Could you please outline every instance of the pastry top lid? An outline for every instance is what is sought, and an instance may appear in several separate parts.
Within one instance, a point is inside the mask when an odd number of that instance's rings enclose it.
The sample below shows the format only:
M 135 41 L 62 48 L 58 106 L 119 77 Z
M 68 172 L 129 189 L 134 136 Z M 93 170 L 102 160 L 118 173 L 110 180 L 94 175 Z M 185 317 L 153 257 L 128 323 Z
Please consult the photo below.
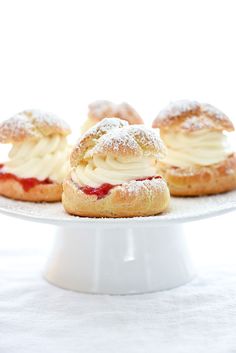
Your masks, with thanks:
M 83 135 L 80 138 L 71 155 L 71 164 L 73 168 L 80 163 L 96 155 L 105 157 L 108 154 L 114 157 L 123 157 L 128 159 L 133 157 L 152 156 L 158 157 L 165 153 L 165 148 L 157 132 L 153 129 L 149 129 L 141 125 L 130 125 L 125 121 L 118 118 L 106 118 L 89 130 Z
M 163 130 L 167 130 L 170 128 L 174 128 L 188 132 L 201 130 L 206 129 L 214 131 L 233 131 L 234 127 L 232 123 L 228 117 L 222 112 L 218 109 L 211 105 L 206 103 L 200 103 L 196 101 L 182 100 L 181 101 L 171 102 L 166 108 L 161 111 L 153 122 L 153 128 L 159 128 Z
M 0 143 L 13 143 L 22 142 L 26 140 L 38 140 L 43 137 L 48 137 L 53 135 L 57 135 L 66 136 L 71 132 L 69 125 L 64 121 L 60 119 L 56 116 L 50 113 L 43 112 L 39 110 L 27 110 L 17 114 L 11 118 L 0 123 Z
M 90 104 L 89 106 L 89 110 L 88 117 L 98 122 L 103 119 L 106 118 L 116 117 L 127 121 L 131 124 L 143 124 L 143 120 L 135 110 L 133 107 L 132 107 L 127 103 L 115 104 L 109 101 L 103 100 L 99 100 L 101 101 L 96 101 Z

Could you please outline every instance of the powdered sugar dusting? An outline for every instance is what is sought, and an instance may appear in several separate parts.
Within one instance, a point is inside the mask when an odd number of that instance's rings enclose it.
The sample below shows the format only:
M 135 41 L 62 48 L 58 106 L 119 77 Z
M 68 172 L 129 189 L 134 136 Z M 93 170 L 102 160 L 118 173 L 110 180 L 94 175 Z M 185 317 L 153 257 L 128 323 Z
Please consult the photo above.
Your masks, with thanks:
M 167 107 L 160 111 L 160 112 L 158 115 L 158 119 L 174 118 L 178 116 L 188 112 L 188 111 L 192 111 L 196 110 L 200 108 L 200 104 L 196 101 L 184 100 L 178 100 L 180 101 L 172 102 L 167 106 Z
M 119 129 L 123 127 L 128 126 L 128 122 L 117 118 L 105 118 L 95 125 L 81 136 L 80 137 L 77 143 L 77 145 L 78 145 L 85 140 L 90 137 L 94 138 L 95 139 L 99 139 L 102 135 L 106 134 L 110 131 L 114 129 Z
M 133 126 L 129 126 L 128 130 L 130 135 L 134 137 L 139 145 L 145 150 L 154 152 L 154 151 L 159 153 L 157 154 L 161 154 L 165 152 L 165 147 L 160 137 L 159 132 L 154 129 L 148 128 L 144 126 L 136 125 L 131 125 Z
M 206 115 L 214 116 L 216 119 L 221 120 L 228 120 L 228 117 L 221 111 L 217 108 L 209 104 L 205 103 L 203 104 L 202 105 L 202 112 L 208 114 Z
M 133 151 L 135 155 L 140 154 L 141 154 L 141 150 L 138 144 L 135 140 L 129 133 L 129 131 L 124 128 L 122 129 L 116 129 L 112 130 L 100 138 L 95 146 L 91 152 L 91 154 L 96 154 L 103 153 L 112 152 L 116 153 L 122 151 L 120 150 L 125 148 L 129 152 Z
M 59 118 L 59 117 L 52 113 L 50 113 L 34 109 L 36 110 L 26 110 L 19 114 L 24 115 L 25 115 L 33 119 L 33 122 L 37 123 L 35 124 L 45 125 L 58 128 L 61 130 L 70 131 L 70 128 L 68 124 L 63 120 Z
M 117 188 L 122 188 L 123 191 L 124 189 L 130 195 L 136 195 L 140 194 L 140 191 L 144 189 L 150 189 L 150 192 L 153 192 L 154 189 L 159 191 L 160 192 L 161 192 L 165 191 L 166 187 L 166 185 L 165 181 L 161 178 L 154 178 L 150 180 L 136 181 L 137 180 L 130 181 L 126 183 L 122 184 L 123 185 Z
M 16 142 L 21 141 L 24 136 L 31 137 L 38 137 L 38 134 L 34 127 L 32 123 L 26 116 L 21 114 L 17 114 L 11 118 L 1 123 L 0 124 L 0 143 L 4 143 L 13 142 L 10 140 L 14 140 Z
M 223 112 L 211 105 L 206 103 L 199 103 L 195 101 L 179 101 L 170 103 L 168 107 L 161 111 L 153 123 L 153 127 L 160 127 L 167 128 L 172 124 L 185 130 L 198 130 L 208 128 L 208 129 L 220 131 L 225 130 L 231 131 L 234 130 L 233 124 L 227 116 Z
M 70 133 L 70 129 L 66 122 L 60 119 L 56 116 L 50 113 L 46 113 L 39 110 L 26 110 L 1 123 L 0 126 L 0 142 L 4 143 L 8 143 L 21 142 L 27 139 L 33 138 L 38 139 L 44 136 L 47 136 L 55 134 L 59 134 L 66 135 Z
M 186 119 L 180 126 L 181 129 L 186 130 L 198 130 L 206 128 L 211 128 L 214 126 L 213 122 L 205 117 L 203 119 L 199 116 L 191 116 L 193 117 L 186 118 Z
M 88 130 L 93 134 L 93 132 L 98 133 L 96 132 L 101 132 L 105 134 L 114 129 L 119 129 L 129 125 L 128 122 L 114 117 L 115 118 L 105 118 L 91 129 L 92 130 Z M 89 135 L 89 132 L 88 133 Z
M 100 138 L 97 143 L 91 151 L 91 154 L 108 153 L 115 153 L 119 152 L 123 154 L 130 154 L 134 156 L 145 154 L 146 155 L 158 155 L 164 151 L 164 146 L 157 132 L 153 129 L 149 129 L 143 126 L 135 125 L 129 126 L 129 125 L 122 128 L 115 128 L 109 131 Z

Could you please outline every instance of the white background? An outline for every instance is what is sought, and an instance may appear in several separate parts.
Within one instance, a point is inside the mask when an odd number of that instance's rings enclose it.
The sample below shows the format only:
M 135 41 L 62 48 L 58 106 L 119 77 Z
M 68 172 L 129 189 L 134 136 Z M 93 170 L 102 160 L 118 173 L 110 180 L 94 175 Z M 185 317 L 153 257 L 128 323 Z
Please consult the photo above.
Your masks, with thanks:
M 235 39 L 236 28 L 234 0 L 174 1 L 131 0 L 105 1 L 42 0 L 38 1 L 27 0 L 2 0 L 0 4 L 0 119 L 2 120 L 22 110 L 29 108 L 38 108 L 56 113 L 70 123 L 74 132 L 74 139 L 78 136 L 80 126 L 86 116 L 88 103 L 97 99 L 108 99 L 116 102 L 127 101 L 132 104 L 143 117 L 147 124 L 151 124 L 159 110 L 171 100 L 187 98 L 208 102 L 220 108 L 236 122 L 236 104 L 235 100 L 236 64 Z M 235 250 L 236 243 L 234 213 L 229 215 L 192 224 L 187 227 L 191 247 L 196 261 L 199 266 L 236 263 Z M 15 220 L 0 215 L 0 246 L 11 251 L 14 260 L 14 251 L 31 247 L 47 251 L 53 231 L 53 227 L 41 226 Z M 1 159 L 5 157 L 1 148 Z

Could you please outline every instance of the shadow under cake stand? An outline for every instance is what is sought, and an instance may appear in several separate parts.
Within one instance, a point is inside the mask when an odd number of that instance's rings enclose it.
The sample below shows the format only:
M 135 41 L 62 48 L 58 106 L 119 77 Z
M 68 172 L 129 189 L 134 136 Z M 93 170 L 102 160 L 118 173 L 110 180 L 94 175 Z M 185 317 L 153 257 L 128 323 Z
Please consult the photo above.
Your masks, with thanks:
M 158 216 L 110 219 L 106 218 L 94 218 L 76 217 L 66 214 L 60 203 L 51 204 L 20 202 L 0 197 L 0 212 L 6 215 L 31 221 L 57 225 L 54 246 L 46 266 L 44 273 L 45 278 L 51 283 L 64 288 L 81 292 L 105 294 L 131 294 L 144 293 L 169 289 L 185 284 L 194 277 L 195 272 L 187 246 L 183 229 L 183 223 L 219 215 L 236 209 L 236 190 L 225 194 L 205 197 L 191 198 L 172 198 L 168 211 Z

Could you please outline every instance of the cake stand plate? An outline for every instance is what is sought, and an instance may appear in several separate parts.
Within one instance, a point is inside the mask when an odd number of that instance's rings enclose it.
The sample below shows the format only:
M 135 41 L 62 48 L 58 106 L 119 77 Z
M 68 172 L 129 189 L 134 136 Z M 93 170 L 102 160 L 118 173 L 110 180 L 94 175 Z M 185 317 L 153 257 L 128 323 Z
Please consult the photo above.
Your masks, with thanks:
M 194 277 L 195 272 L 187 246 L 182 223 L 219 215 L 236 209 L 236 191 L 227 193 L 213 196 L 193 198 L 172 198 L 169 209 L 161 215 L 149 217 L 122 218 L 116 219 L 76 217 L 67 214 L 60 203 L 51 204 L 20 202 L 0 197 L 0 212 L 6 215 L 43 223 L 53 224 L 57 226 L 54 246 L 44 273 L 45 278 L 51 283 L 64 288 L 87 293 L 112 294 L 133 294 L 157 291 L 168 289 L 187 283 Z

